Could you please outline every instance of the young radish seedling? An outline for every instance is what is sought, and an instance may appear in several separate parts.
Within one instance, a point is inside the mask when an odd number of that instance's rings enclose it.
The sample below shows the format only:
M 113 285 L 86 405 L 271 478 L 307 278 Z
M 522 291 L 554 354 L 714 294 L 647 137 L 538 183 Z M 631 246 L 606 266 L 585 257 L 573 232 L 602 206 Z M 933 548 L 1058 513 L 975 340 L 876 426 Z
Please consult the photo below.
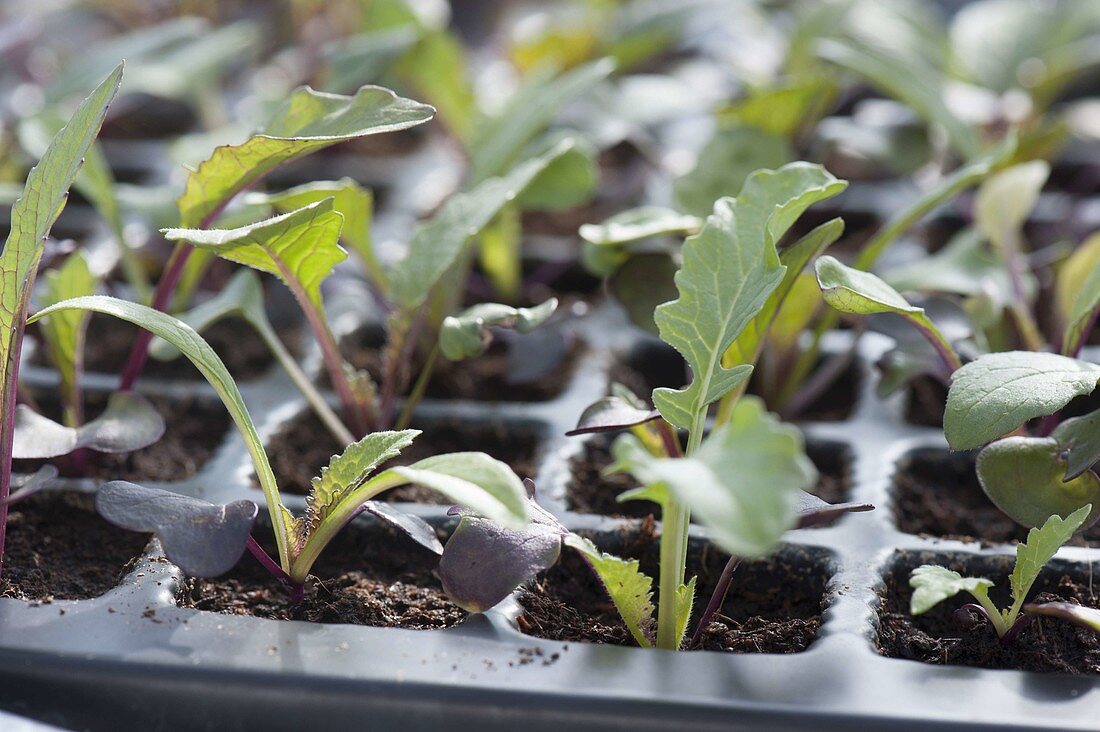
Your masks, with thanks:
M 50 230 L 65 205 L 68 191 L 79 171 L 84 156 L 92 145 L 121 82 L 123 67 L 121 63 L 78 107 L 69 121 L 53 138 L 38 164 L 29 172 L 23 193 L 12 207 L 10 232 L 0 255 L 0 568 L 2 564 L 11 484 L 11 474 L 17 410 L 18 372 L 27 312 L 38 268 Z
M 436 491 L 453 501 L 511 528 L 521 528 L 528 517 L 523 486 L 507 465 L 477 451 L 434 456 L 410 465 L 379 470 L 379 466 L 396 456 L 420 434 L 417 430 L 374 432 L 351 444 L 312 480 L 305 516 L 294 516 L 283 504 L 267 454 L 236 385 L 217 354 L 192 328 L 174 317 L 145 306 L 103 296 L 87 296 L 64 301 L 37 313 L 31 321 L 76 309 L 107 314 L 141 326 L 178 349 L 198 368 L 225 404 L 247 446 L 264 494 L 277 550 L 277 559 L 270 558 L 249 534 L 258 507 L 247 499 L 220 506 L 157 489 L 119 481 L 104 485 L 97 496 L 97 508 L 104 517 L 123 528 L 158 534 L 167 557 L 194 576 L 213 576 L 229 570 L 247 547 L 298 599 L 314 562 L 335 536 L 359 513 L 366 511 L 399 528 L 427 547 L 441 552 L 432 530 L 423 521 L 371 500 L 384 491 L 412 482 Z
M 699 233 L 684 242 L 682 266 L 676 276 L 677 300 L 658 306 L 655 319 L 663 339 L 683 354 L 695 378 L 686 388 L 654 390 L 656 413 L 622 390 L 586 409 L 579 432 L 631 428 L 614 445 L 615 470 L 631 472 L 643 486 L 620 496 L 621 500 L 644 499 L 661 504 L 662 522 L 657 610 L 652 603 L 652 580 L 639 571 L 637 561 L 626 561 L 599 551 L 589 541 L 568 532 L 544 513 L 524 532 L 509 532 L 480 517 L 466 516 L 446 548 L 440 569 L 445 589 L 464 608 L 485 609 L 519 584 L 556 560 L 562 544 L 580 550 L 601 579 L 637 643 L 671 649 L 681 648 L 694 602 L 695 579 L 685 582 L 689 522 L 693 511 L 716 544 L 737 557 L 748 558 L 770 554 L 787 530 L 798 525 L 802 491 L 814 483 L 817 471 L 805 455 L 800 433 L 768 414 L 758 398 L 733 399 L 707 436 L 705 431 L 708 406 L 730 394 L 737 394 L 752 369 L 752 360 L 790 284 L 806 261 L 839 233 L 836 223 L 825 224 L 785 252 L 800 263 L 793 274 L 783 263 L 775 243 L 807 207 L 842 190 L 844 185 L 818 166 L 796 163 L 777 170 L 754 172 L 737 198 L 721 198 Z M 488 567 L 474 560 L 491 547 L 495 561 Z M 730 363 L 730 353 L 750 353 L 746 361 Z M 676 429 L 687 430 L 687 447 L 683 450 Z M 701 619 L 708 623 L 715 606 Z
M 941 602 L 963 591 L 967 592 L 978 602 L 964 605 L 956 611 L 956 618 L 974 611 L 987 619 L 1003 644 L 1011 644 L 1036 614 L 1058 614 L 1058 608 L 1047 611 L 1043 610 L 1044 605 L 1025 605 L 1026 598 L 1043 568 L 1061 547 L 1090 519 L 1091 505 L 1085 505 L 1063 519 L 1056 515 L 1049 516 L 1040 527 L 1030 529 L 1026 542 L 1017 545 L 1015 566 L 1010 577 L 1012 604 L 1007 608 L 999 610 L 987 595 L 994 582 L 984 578 L 964 577 L 958 573 L 940 566 L 924 565 L 912 570 L 910 584 L 914 591 L 911 599 L 910 610 L 913 615 L 923 614 Z

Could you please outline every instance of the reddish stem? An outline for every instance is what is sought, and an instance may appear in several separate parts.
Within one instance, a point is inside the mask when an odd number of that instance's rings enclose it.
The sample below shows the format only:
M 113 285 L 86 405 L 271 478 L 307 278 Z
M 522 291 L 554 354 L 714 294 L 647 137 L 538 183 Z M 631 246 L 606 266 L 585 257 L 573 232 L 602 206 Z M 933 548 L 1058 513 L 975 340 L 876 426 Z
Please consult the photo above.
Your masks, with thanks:
M 740 558 L 730 557 L 720 577 L 707 606 L 699 620 L 691 640 L 689 647 L 697 647 L 705 630 L 709 625 L 726 599 L 733 575 L 740 563 Z
M 253 537 L 249 534 L 247 548 L 265 569 L 270 573 L 287 589 L 290 594 L 292 604 L 296 605 L 300 603 L 304 596 L 304 585 L 294 582 L 275 560 L 265 551 Z
M 152 306 L 156 310 L 165 311 L 183 274 L 186 263 L 193 250 L 193 246 L 183 243 L 178 243 L 173 251 L 166 269 L 155 290 Z M 145 329 L 139 329 L 121 376 L 119 390 L 126 391 L 131 389 L 143 370 L 148 358 L 148 348 L 153 336 L 152 332 Z

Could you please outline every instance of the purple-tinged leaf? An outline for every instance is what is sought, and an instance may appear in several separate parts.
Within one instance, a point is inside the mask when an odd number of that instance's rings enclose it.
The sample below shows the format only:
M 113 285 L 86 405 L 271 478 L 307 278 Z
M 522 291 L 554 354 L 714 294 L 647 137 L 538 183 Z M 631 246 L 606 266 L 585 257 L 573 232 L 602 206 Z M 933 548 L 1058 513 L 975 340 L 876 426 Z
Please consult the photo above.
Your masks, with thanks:
M 33 474 L 27 477 L 17 485 L 13 485 L 14 490 L 10 494 L 4 503 L 9 506 L 24 500 L 49 485 L 58 475 L 58 471 L 55 466 L 47 464 L 42 466 Z
M 798 499 L 797 510 L 798 519 L 795 528 L 805 528 L 819 525 L 845 513 L 864 512 L 874 510 L 874 505 L 867 503 L 848 502 L 833 504 L 829 503 L 810 493 L 803 491 Z
M 1059 424 L 1051 435 L 1057 442 L 1061 454 L 1066 462 L 1066 470 L 1063 481 L 1070 481 L 1082 475 L 1100 460 L 1100 410 L 1082 416 L 1069 419 Z
M 583 411 L 575 428 L 565 433 L 569 436 L 591 433 L 622 430 L 660 418 L 660 414 L 657 410 L 640 408 L 617 396 L 609 396 L 597 400 Z
M 442 554 L 444 549 L 437 536 L 433 527 L 421 518 L 398 510 L 388 503 L 373 501 L 367 501 L 361 508 L 385 523 L 400 530 L 417 543 L 438 555 Z
M 496 605 L 519 586 L 556 563 L 560 555 L 562 538 L 569 533 L 553 516 L 529 499 L 528 503 L 532 521 L 520 530 L 507 529 L 492 521 L 473 515 L 464 515 L 444 549 L 439 566 L 439 575 L 448 597 L 459 606 L 471 612 L 481 612 Z
M 245 550 L 258 509 L 257 504 L 246 499 L 223 504 L 213 504 L 199 499 L 123 481 L 114 481 L 101 486 L 96 498 L 96 509 L 101 516 L 113 524 L 127 530 L 156 534 L 161 541 L 166 557 L 187 574 L 196 577 L 215 577 L 228 571 L 236 564 Z
M 1052 602 L 1050 603 L 1031 603 L 1024 605 L 1023 609 L 1026 613 L 1058 618 L 1100 633 L 1100 609 L 1087 607 L 1067 602 Z
M 117 392 L 111 395 L 106 408 L 100 416 L 77 428 L 67 427 L 38 414 L 25 405 L 16 407 L 13 457 L 19 459 L 43 459 L 67 455 L 82 447 L 105 453 L 126 453 L 146 447 L 158 441 L 165 431 L 165 424 L 162 417 L 147 399 L 131 392 Z

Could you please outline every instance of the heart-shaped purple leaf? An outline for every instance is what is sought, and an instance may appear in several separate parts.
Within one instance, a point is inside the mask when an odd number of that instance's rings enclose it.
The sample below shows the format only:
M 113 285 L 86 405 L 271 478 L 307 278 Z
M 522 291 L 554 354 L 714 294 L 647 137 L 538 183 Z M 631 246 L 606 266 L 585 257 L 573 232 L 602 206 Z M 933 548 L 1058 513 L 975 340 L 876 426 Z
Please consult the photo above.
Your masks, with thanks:
M 148 400 L 138 394 L 123 391 L 112 394 L 103 414 L 79 427 L 73 428 L 54 422 L 23 405 L 16 407 L 13 457 L 20 459 L 41 459 L 64 456 L 82 447 L 105 453 L 126 453 L 143 448 L 156 442 L 164 433 L 165 425 L 162 417 Z
M 453 602 L 471 612 L 481 612 L 496 605 L 520 585 L 556 563 L 560 555 L 562 538 L 568 531 L 551 515 L 533 501 L 528 500 L 532 522 L 520 530 L 507 529 L 492 521 L 473 515 L 464 515 L 454 533 L 447 542 L 439 564 L 439 574 L 445 591 Z
M 797 508 L 798 520 L 795 528 L 806 528 L 824 523 L 844 513 L 869 511 L 874 509 L 873 504 L 850 502 L 831 504 L 810 493 L 804 491 L 799 495 Z
M 124 481 L 114 481 L 101 486 L 96 498 L 96 509 L 103 518 L 115 525 L 128 530 L 156 534 L 161 541 L 167 558 L 189 575 L 197 577 L 215 577 L 228 571 L 237 563 L 244 551 L 258 510 L 257 504 L 246 499 L 223 504 L 217 504 L 159 489 L 142 486 Z

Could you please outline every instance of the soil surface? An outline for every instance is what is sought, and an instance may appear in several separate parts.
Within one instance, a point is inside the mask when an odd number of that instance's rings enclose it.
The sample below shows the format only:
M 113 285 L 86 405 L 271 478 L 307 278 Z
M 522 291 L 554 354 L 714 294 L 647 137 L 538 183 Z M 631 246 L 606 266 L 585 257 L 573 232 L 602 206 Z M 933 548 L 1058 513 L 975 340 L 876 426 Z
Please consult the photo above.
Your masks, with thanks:
M 509 378 L 511 371 L 508 361 L 507 347 L 500 341 L 493 343 L 485 354 L 469 360 L 455 362 L 439 357 L 425 393 L 428 398 L 485 401 L 539 402 L 554 399 L 563 392 L 571 380 L 582 346 L 576 342 L 571 344 L 563 361 L 559 363 L 546 375 L 530 382 L 514 383 Z M 382 336 L 376 329 L 360 328 L 341 339 L 340 347 L 345 359 L 357 369 L 367 370 L 376 384 L 381 384 L 384 371 L 384 360 Z M 422 359 L 413 359 L 410 382 L 419 374 Z M 330 382 L 325 374 L 319 381 L 327 387 Z M 408 384 L 402 393 L 407 393 L 412 384 Z
M 275 363 L 268 347 L 250 326 L 240 319 L 233 318 L 217 322 L 201 334 L 221 358 L 235 379 L 245 381 L 263 376 Z M 85 343 L 85 371 L 112 374 L 121 373 L 129 354 L 131 346 L 140 329 L 136 326 L 115 318 L 93 317 L 89 322 Z M 182 356 L 170 361 L 159 361 L 150 357 L 142 374 L 151 378 L 201 380 L 202 376 L 188 359 Z M 283 327 L 276 331 L 291 353 L 297 353 L 299 340 L 297 328 Z M 33 361 L 38 365 L 47 365 L 44 349 L 37 349 Z
M 186 579 L 177 598 L 180 606 L 229 614 L 254 616 L 275 619 L 425 629 L 443 628 L 459 624 L 467 613 L 448 601 L 435 574 L 439 557 L 400 533 L 384 527 L 356 527 L 345 530 L 331 543 L 315 565 L 302 602 L 295 606 L 290 603 L 287 591 L 250 555 L 244 556 L 236 568 L 220 579 Z
M 89 599 L 100 596 L 117 585 L 132 561 L 139 557 L 148 541 L 148 536 L 117 528 L 100 518 L 94 509 L 93 495 L 68 492 L 43 492 L 10 507 L 0 596 L 36 602 Z
M 1009 605 L 1007 576 L 1011 571 L 1011 558 L 967 558 L 923 553 L 899 555 L 880 595 L 877 646 L 882 655 L 939 664 L 1082 674 L 1100 673 L 1100 635 L 1056 618 L 1036 618 L 1020 635 L 1014 644 L 1002 645 L 986 620 L 975 615 L 966 628 L 953 618 L 954 611 L 972 599 L 961 594 L 944 602 L 922 616 L 912 617 L 908 611 L 912 590 L 908 584 L 909 573 L 917 566 L 927 563 L 941 564 L 965 575 L 987 577 L 996 583 L 989 594 L 1000 608 Z M 1100 597 L 1093 591 L 1087 569 L 1071 573 L 1048 569 L 1036 581 L 1030 596 L 1034 601 L 1067 601 L 1094 607 L 1100 606 Z
M 906 395 L 905 420 L 915 425 L 937 428 L 942 428 L 948 389 L 941 381 L 929 376 L 914 379 L 908 386 Z
M 985 544 L 1025 541 L 1028 530 L 1002 513 L 985 495 L 975 473 L 974 453 L 953 454 L 941 449 L 923 449 L 912 452 L 901 461 L 892 489 L 894 517 L 899 530 L 913 534 L 966 541 L 980 541 Z M 1100 524 L 1071 539 L 1069 544 L 1080 545 L 1100 541 Z
M 815 639 L 827 601 L 825 591 L 829 573 L 827 563 L 821 556 L 794 549 L 768 559 L 742 563 L 734 574 L 726 601 L 702 636 L 699 648 L 710 650 L 758 653 L 795 653 L 806 649 Z M 524 612 L 519 618 L 520 629 L 531 635 L 554 640 L 592 642 L 631 646 L 636 644 L 598 580 L 576 551 L 566 550 L 557 565 L 541 575 L 520 596 Z M 693 544 L 688 559 L 688 576 L 698 575 L 693 618 L 699 618 L 729 557 L 706 544 Z M 603 549 L 641 561 L 641 570 L 656 578 L 659 547 L 650 522 L 638 530 L 625 532 L 609 545 L 597 539 Z
M 53 460 L 63 475 L 85 477 L 103 480 L 128 480 L 134 482 L 167 482 L 183 480 L 196 474 L 220 446 L 230 425 L 230 418 L 220 402 L 195 399 L 170 399 L 158 397 L 147 397 L 165 420 L 166 430 L 160 440 L 146 448 L 134 452 L 112 454 L 87 452 L 84 470 L 77 470 L 68 456 Z M 41 412 L 52 419 L 61 420 L 61 406 L 54 393 L 39 393 L 34 394 Z M 103 394 L 93 394 L 85 397 L 86 420 L 96 418 L 106 406 L 107 397 Z M 13 471 L 21 473 L 31 473 L 50 460 L 13 460 Z
M 639 485 L 629 474 L 621 473 L 603 476 L 601 472 L 611 464 L 610 446 L 614 438 L 604 433 L 587 440 L 582 450 L 570 460 L 571 477 L 566 489 L 567 504 L 570 509 L 582 513 L 593 513 L 607 516 L 640 518 L 651 515 L 658 519 L 661 515 L 660 505 L 650 501 L 638 501 L 616 502 L 616 496 Z M 846 501 L 850 488 L 850 457 L 846 448 L 838 443 L 809 442 L 806 452 L 819 470 L 819 480 L 810 492 L 830 503 Z M 812 528 L 834 525 L 841 517 L 836 518 Z
M 423 429 L 423 434 L 397 457 L 382 466 L 378 470 L 397 465 L 407 465 L 438 454 L 462 451 L 482 451 L 509 464 L 520 477 L 534 477 L 537 463 L 538 436 L 531 428 L 498 422 L 463 422 L 456 420 L 440 419 L 418 423 L 414 421 L 413 428 Z M 267 446 L 274 472 L 282 490 L 292 493 L 306 494 L 312 478 L 320 474 L 321 468 L 328 465 L 331 457 L 345 449 L 329 433 L 311 411 L 305 411 L 289 422 L 271 438 Z M 449 500 L 434 492 L 419 486 L 404 486 L 383 493 L 378 500 L 449 504 Z

